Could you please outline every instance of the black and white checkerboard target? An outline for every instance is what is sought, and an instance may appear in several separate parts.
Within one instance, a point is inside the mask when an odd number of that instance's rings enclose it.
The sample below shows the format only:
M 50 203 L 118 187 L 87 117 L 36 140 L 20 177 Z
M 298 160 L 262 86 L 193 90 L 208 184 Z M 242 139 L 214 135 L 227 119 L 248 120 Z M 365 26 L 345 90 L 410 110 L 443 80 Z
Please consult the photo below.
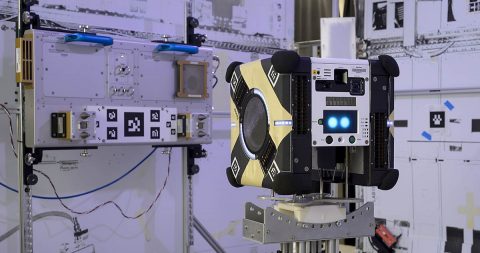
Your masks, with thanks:
M 125 112 L 124 115 L 124 136 L 127 137 L 133 137 L 137 136 L 140 137 L 144 136 L 144 113 L 142 112 L 139 113 L 135 112 Z
M 161 108 L 139 107 L 110 107 L 106 108 L 98 107 L 92 107 L 91 110 L 98 111 L 97 116 L 97 124 L 96 128 L 97 138 L 104 143 L 113 143 L 117 144 L 122 143 L 129 143 L 133 144 L 138 143 L 167 143 L 176 142 L 178 139 L 176 132 L 177 124 L 177 110 L 174 108 Z

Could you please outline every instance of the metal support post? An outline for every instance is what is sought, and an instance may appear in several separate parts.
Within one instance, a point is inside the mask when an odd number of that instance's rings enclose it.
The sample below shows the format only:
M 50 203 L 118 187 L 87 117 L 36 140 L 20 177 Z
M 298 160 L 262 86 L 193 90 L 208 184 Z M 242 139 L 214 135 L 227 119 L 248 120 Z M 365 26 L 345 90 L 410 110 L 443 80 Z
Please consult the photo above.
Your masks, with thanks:
M 192 210 L 191 209 L 192 205 L 191 180 L 190 176 L 188 174 L 188 153 L 187 148 L 182 148 L 182 170 L 183 192 L 183 250 L 184 253 L 189 253 L 191 244 L 192 233 L 191 214 Z
M 212 248 L 216 253 L 224 253 L 226 252 L 219 244 L 214 238 L 208 231 L 198 220 L 194 215 L 193 217 L 193 225 L 195 228 L 199 233 L 207 242 Z
M 30 194 L 26 194 L 26 190 L 28 191 L 24 184 L 24 156 L 23 133 L 23 122 L 24 118 L 23 107 L 23 84 L 19 82 L 18 87 L 18 91 L 19 111 L 17 119 L 17 137 L 18 141 L 17 146 L 17 152 L 18 156 L 17 160 L 18 170 L 18 187 L 19 205 L 20 235 L 20 253 L 29 253 L 33 251 L 27 249 L 33 248 L 33 235 L 31 230 L 27 231 L 26 228 L 31 227 L 31 220 L 28 220 L 26 204 L 27 200 L 31 203 Z
M 327 240 L 329 241 L 325 241 L 326 245 L 325 250 L 326 253 L 339 253 L 339 240 Z

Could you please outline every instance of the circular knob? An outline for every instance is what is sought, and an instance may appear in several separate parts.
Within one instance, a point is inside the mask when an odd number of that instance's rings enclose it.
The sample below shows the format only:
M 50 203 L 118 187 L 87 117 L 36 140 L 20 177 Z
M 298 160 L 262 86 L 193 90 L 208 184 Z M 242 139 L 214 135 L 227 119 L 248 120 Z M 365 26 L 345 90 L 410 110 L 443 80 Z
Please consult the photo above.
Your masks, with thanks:
M 327 136 L 326 139 L 326 143 L 328 144 L 332 144 L 333 142 L 333 137 L 331 136 Z
M 27 185 L 36 185 L 38 181 L 38 176 L 34 174 L 31 174 L 27 176 L 26 181 Z
M 353 136 L 350 136 L 349 138 L 349 142 L 352 144 L 354 144 L 356 140 L 357 139 Z
M 194 18 L 189 18 L 189 25 L 194 28 L 197 28 L 199 26 L 199 22 L 198 19 Z

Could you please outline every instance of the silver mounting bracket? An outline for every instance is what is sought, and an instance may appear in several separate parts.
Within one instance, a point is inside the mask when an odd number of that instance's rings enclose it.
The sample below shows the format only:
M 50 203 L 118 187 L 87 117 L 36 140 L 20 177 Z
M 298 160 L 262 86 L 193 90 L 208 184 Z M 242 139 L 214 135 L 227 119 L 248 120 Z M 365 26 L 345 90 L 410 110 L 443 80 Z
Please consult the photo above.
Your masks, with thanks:
M 352 238 L 373 236 L 375 227 L 374 210 L 374 206 L 373 202 L 368 202 L 353 212 L 347 214 L 346 219 L 337 221 L 330 223 L 306 223 L 297 221 L 295 218 L 277 211 L 271 207 L 263 209 L 249 202 L 245 206 L 245 218 L 243 221 L 243 234 L 244 238 L 264 244 L 275 243 L 283 243 L 303 241 L 313 241 Z

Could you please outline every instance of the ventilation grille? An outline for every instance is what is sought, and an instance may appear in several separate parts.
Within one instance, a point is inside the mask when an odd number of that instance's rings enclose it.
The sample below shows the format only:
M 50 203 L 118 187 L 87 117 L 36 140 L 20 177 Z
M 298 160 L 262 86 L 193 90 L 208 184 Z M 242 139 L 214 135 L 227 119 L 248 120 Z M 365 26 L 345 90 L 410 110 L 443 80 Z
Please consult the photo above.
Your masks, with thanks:
M 259 160 L 263 169 L 265 173 L 267 173 L 276 155 L 276 153 L 277 151 L 272 139 L 268 135 L 266 146 L 265 144 L 264 150 L 261 155 L 260 154 Z
M 240 77 L 239 82 L 238 80 L 238 85 L 236 86 L 236 90 L 234 90 L 233 95 L 233 101 L 237 108 L 240 108 L 244 99 L 244 98 L 248 91 L 248 88 L 243 78 L 244 77 Z
M 18 39 L 17 42 L 17 56 L 17 82 L 28 83 L 33 83 L 34 74 L 33 69 L 33 42 L 31 39 L 27 39 L 23 38 L 24 39 Z
M 331 75 L 332 70 L 330 69 L 324 69 L 324 76 L 326 77 L 330 77 Z
M 374 154 L 374 168 L 386 168 L 388 164 L 388 135 L 387 122 L 387 118 L 385 113 L 374 113 L 373 118 L 373 127 L 374 127 L 373 131 L 374 135 L 373 134 Z
M 309 132 L 310 128 L 310 93 L 309 78 L 305 75 L 297 75 L 292 77 L 293 103 L 294 104 L 292 109 L 293 119 L 293 129 L 295 134 L 305 135 Z

